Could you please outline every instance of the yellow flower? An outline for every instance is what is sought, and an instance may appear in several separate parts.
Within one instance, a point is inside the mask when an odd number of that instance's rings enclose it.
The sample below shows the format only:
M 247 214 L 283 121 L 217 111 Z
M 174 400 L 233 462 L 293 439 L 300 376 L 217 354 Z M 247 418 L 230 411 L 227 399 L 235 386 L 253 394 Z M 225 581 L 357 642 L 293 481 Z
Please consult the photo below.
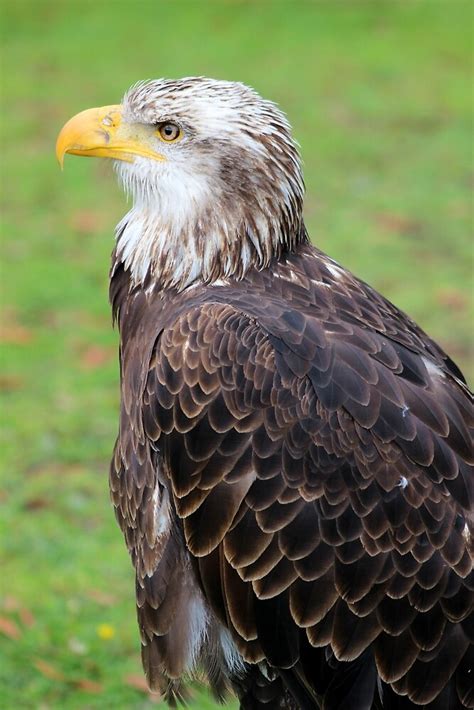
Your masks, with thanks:
M 115 630 L 113 626 L 104 622 L 97 627 L 97 633 L 99 637 L 103 640 L 109 640 L 113 638 L 115 634 Z

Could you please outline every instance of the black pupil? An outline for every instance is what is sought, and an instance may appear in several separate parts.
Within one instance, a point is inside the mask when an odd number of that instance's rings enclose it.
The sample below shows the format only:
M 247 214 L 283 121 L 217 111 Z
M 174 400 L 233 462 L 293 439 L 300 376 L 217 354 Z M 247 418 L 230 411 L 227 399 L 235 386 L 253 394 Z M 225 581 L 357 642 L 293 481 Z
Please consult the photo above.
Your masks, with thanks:
M 175 131 L 175 127 L 172 125 L 169 124 L 164 127 L 164 131 L 166 136 L 169 137 L 173 136 Z

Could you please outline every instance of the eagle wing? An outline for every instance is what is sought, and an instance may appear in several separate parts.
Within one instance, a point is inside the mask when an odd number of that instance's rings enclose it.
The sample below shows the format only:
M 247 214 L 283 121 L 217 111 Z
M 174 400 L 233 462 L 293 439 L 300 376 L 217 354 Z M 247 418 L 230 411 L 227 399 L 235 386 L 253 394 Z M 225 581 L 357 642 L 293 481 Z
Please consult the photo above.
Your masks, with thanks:
M 355 693 L 373 694 L 378 673 L 382 681 L 420 705 L 434 701 L 454 674 L 459 698 L 472 702 L 468 672 L 473 639 L 472 510 L 473 506 L 472 443 L 473 411 L 467 389 L 427 336 L 386 302 L 382 329 L 377 329 L 373 298 L 359 294 L 358 316 L 339 299 L 339 313 L 322 319 L 314 304 L 285 306 L 274 279 L 274 294 L 240 290 L 238 306 L 226 295 L 182 308 L 167 322 L 152 345 L 140 406 L 142 431 L 127 454 L 123 435 L 111 477 L 112 494 L 137 568 L 137 595 L 145 661 L 150 681 L 170 649 L 171 637 L 197 633 L 177 611 L 179 599 L 195 599 L 189 568 L 213 613 L 230 632 L 234 644 L 247 663 L 267 660 L 298 685 L 325 699 L 328 708 L 343 702 L 349 708 Z M 165 674 L 178 678 L 182 665 L 169 663 Z M 160 527 L 172 520 L 172 531 L 161 537 Z M 129 484 L 118 486 L 124 470 Z M 293 296 L 297 302 L 298 284 L 292 283 Z
M 464 389 L 449 373 L 402 345 L 355 322 L 327 330 L 311 315 L 292 310 L 267 316 L 265 326 L 230 304 L 210 303 L 189 309 L 159 335 L 152 356 L 143 399 L 143 430 L 159 451 L 171 497 L 206 600 L 228 630 L 246 661 L 268 660 L 274 666 L 287 669 L 299 662 L 302 630 L 314 648 L 329 647 L 337 663 L 355 661 L 372 645 L 377 670 L 382 680 L 420 704 L 433 701 L 462 660 L 472 637 L 472 565 L 468 511 L 472 509 L 473 493 L 471 436 L 472 411 Z M 317 693 L 328 693 L 322 678 Z M 461 674 L 458 692 L 466 695 Z

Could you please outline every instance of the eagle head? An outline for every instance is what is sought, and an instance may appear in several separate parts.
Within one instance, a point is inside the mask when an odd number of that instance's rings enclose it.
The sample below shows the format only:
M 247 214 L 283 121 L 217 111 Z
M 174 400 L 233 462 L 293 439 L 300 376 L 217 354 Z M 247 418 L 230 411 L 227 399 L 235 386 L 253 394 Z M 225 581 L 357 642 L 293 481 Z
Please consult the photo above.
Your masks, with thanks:
M 65 154 L 113 158 L 119 178 L 133 200 L 133 207 L 117 226 L 117 257 L 130 272 L 133 281 L 138 284 L 150 279 L 162 287 L 184 288 L 197 281 L 210 282 L 231 277 L 241 278 L 250 267 L 265 268 L 276 257 L 306 238 L 302 217 L 303 183 L 300 160 L 287 118 L 275 104 L 262 98 L 252 89 L 240 83 L 193 77 L 179 80 L 160 79 L 137 83 L 126 93 L 121 104 L 88 110 L 76 115 L 64 126 L 57 140 L 57 157 L 62 164 Z

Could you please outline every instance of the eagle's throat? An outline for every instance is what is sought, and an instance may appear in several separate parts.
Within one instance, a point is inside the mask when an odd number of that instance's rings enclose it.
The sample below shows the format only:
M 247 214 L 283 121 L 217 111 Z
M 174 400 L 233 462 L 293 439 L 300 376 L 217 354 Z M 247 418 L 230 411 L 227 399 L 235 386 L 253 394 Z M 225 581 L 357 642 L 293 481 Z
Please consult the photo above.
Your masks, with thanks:
M 260 269 L 268 267 L 272 260 L 296 248 L 299 243 L 308 241 L 299 204 L 290 209 L 284 204 L 282 209 L 274 208 L 266 211 L 259 206 L 254 197 L 246 202 L 238 202 L 233 205 L 229 199 L 223 205 L 217 201 L 203 209 L 196 209 L 196 203 L 190 202 L 187 209 L 177 206 L 175 211 L 162 202 L 154 206 L 140 202 L 136 203 L 120 222 L 116 230 L 117 245 L 114 258 L 129 272 L 133 286 L 148 284 L 163 289 L 174 288 L 180 291 L 197 282 L 208 283 L 230 278 L 243 278 L 251 266 Z

